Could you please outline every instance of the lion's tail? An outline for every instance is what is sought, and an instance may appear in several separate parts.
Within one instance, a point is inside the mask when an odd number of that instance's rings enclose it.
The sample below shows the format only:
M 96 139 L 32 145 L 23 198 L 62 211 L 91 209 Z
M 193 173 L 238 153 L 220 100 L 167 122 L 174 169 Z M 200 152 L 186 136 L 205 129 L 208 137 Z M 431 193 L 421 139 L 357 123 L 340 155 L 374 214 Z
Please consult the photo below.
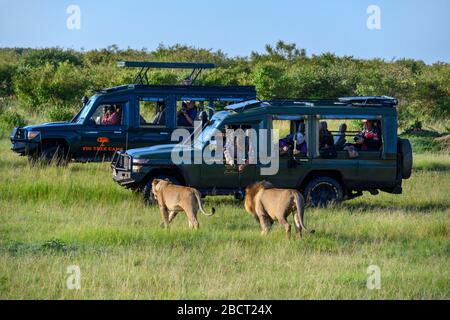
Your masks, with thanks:
M 302 195 L 298 192 L 294 192 L 294 201 L 297 208 L 297 212 L 296 212 L 298 219 L 294 219 L 294 222 L 297 226 L 297 228 L 302 229 L 310 233 L 314 233 L 316 231 L 314 230 L 308 230 L 304 225 L 304 207 L 305 207 L 304 203 L 304 199 Z
M 194 193 L 198 203 L 200 211 L 206 216 L 211 216 L 215 214 L 215 210 L 214 206 L 211 210 L 211 213 L 206 213 L 202 205 L 201 199 L 201 195 L 199 191 L 197 190 L 195 190 Z

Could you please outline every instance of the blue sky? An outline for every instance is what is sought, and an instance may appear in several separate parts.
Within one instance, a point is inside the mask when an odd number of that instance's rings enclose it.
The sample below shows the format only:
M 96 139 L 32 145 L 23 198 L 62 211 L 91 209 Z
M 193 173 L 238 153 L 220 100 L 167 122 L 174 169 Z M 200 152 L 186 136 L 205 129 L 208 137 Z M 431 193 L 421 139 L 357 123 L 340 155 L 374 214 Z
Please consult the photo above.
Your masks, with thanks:
M 114 43 L 123 48 L 131 47 L 137 49 L 145 48 L 154 49 L 160 43 L 168 45 L 179 43 L 210 49 L 221 49 L 231 56 L 247 56 L 253 51 L 263 51 L 265 44 L 273 44 L 280 39 L 289 42 L 295 42 L 298 46 L 307 50 L 307 54 L 319 54 L 325 52 L 333 52 L 339 55 L 350 55 L 361 58 L 379 57 L 389 60 L 402 57 L 420 59 L 428 63 L 439 61 L 450 62 L 450 0 L 344 0 L 318 0 L 314 1 L 286 0 L 269 1 L 235 0 L 218 1 L 196 0 L 185 1 L 179 0 L 69 0 L 0 0 L 0 47 L 42 47 L 55 46 L 78 49 L 103 48 Z M 81 8 L 81 30 L 68 30 L 66 26 L 67 15 L 66 10 L 71 3 Z M 381 7 L 381 30 L 370 30 L 366 27 L 367 7 L 372 4 Z

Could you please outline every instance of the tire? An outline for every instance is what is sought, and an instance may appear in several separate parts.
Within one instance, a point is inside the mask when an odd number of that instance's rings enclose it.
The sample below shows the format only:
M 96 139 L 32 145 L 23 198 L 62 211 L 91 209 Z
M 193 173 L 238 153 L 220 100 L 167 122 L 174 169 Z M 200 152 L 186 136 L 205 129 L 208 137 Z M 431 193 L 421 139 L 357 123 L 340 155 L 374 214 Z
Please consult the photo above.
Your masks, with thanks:
M 142 190 L 142 196 L 145 204 L 148 205 L 152 205 L 156 204 L 152 191 L 152 183 L 154 179 L 167 179 L 172 183 L 178 185 L 182 185 L 177 179 L 172 176 L 166 175 L 157 175 L 157 176 L 150 178 L 148 182 L 147 182 Z
M 31 164 L 51 165 L 53 164 L 57 166 L 62 166 L 67 165 L 69 156 L 65 147 L 59 144 L 47 144 L 43 143 L 41 152 L 34 154 L 29 156 L 29 160 Z
M 308 204 L 314 207 L 325 207 L 330 204 L 336 204 L 340 203 L 343 199 L 343 191 L 342 187 L 340 183 L 334 179 L 329 177 L 318 177 L 309 182 L 305 190 L 305 194 L 306 200 Z
M 412 147 L 409 140 L 407 139 L 398 139 L 398 151 L 401 155 L 401 164 L 400 162 L 401 168 L 402 178 L 405 179 L 409 179 L 411 176 L 412 172 L 413 160 L 413 156 Z

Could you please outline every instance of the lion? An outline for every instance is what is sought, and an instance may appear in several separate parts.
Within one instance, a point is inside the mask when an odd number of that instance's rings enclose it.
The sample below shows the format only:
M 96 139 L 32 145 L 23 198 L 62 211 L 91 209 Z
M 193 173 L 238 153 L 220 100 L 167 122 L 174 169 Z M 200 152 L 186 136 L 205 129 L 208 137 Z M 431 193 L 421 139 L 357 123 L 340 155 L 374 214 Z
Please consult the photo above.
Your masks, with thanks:
M 215 208 L 212 208 L 211 213 L 206 213 L 202 206 L 200 192 L 194 188 L 176 185 L 172 184 L 169 180 L 154 179 L 152 182 L 152 192 L 159 205 L 162 222 L 162 226 L 168 228 L 169 225 L 180 211 L 184 211 L 187 215 L 190 228 L 199 229 L 199 223 L 197 219 L 197 213 L 199 209 L 205 216 L 212 216 L 215 212 Z
M 286 219 L 290 213 L 293 213 L 297 238 L 301 238 L 302 229 L 310 233 L 314 233 L 314 230 L 308 231 L 304 225 L 304 206 L 305 202 L 303 197 L 299 191 L 291 189 L 282 189 L 274 188 L 270 182 L 265 181 L 261 181 L 248 186 L 245 191 L 245 208 L 247 212 L 253 215 L 260 224 L 262 230 L 261 234 L 264 235 L 268 234 L 274 221 L 277 220 L 285 229 L 287 237 L 290 238 L 291 226 Z

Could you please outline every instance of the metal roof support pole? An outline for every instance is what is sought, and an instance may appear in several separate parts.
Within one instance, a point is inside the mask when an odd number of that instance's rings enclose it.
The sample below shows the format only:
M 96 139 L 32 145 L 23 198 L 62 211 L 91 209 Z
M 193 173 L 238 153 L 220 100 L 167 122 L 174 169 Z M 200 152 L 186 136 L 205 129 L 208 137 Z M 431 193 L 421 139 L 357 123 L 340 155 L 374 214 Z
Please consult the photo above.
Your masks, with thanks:
M 214 105 L 214 100 L 212 99 L 211 98 L 208 102 L 208 116 L 210 120 L 214 114 L 215 110 Z
M 176 102 L 176 97 L 172 95 L 165 97 L 166 109 L 166 123 L 167 127 L 172 129 L 177 127 L 177 117 L 176 106 L 177 100 Z

